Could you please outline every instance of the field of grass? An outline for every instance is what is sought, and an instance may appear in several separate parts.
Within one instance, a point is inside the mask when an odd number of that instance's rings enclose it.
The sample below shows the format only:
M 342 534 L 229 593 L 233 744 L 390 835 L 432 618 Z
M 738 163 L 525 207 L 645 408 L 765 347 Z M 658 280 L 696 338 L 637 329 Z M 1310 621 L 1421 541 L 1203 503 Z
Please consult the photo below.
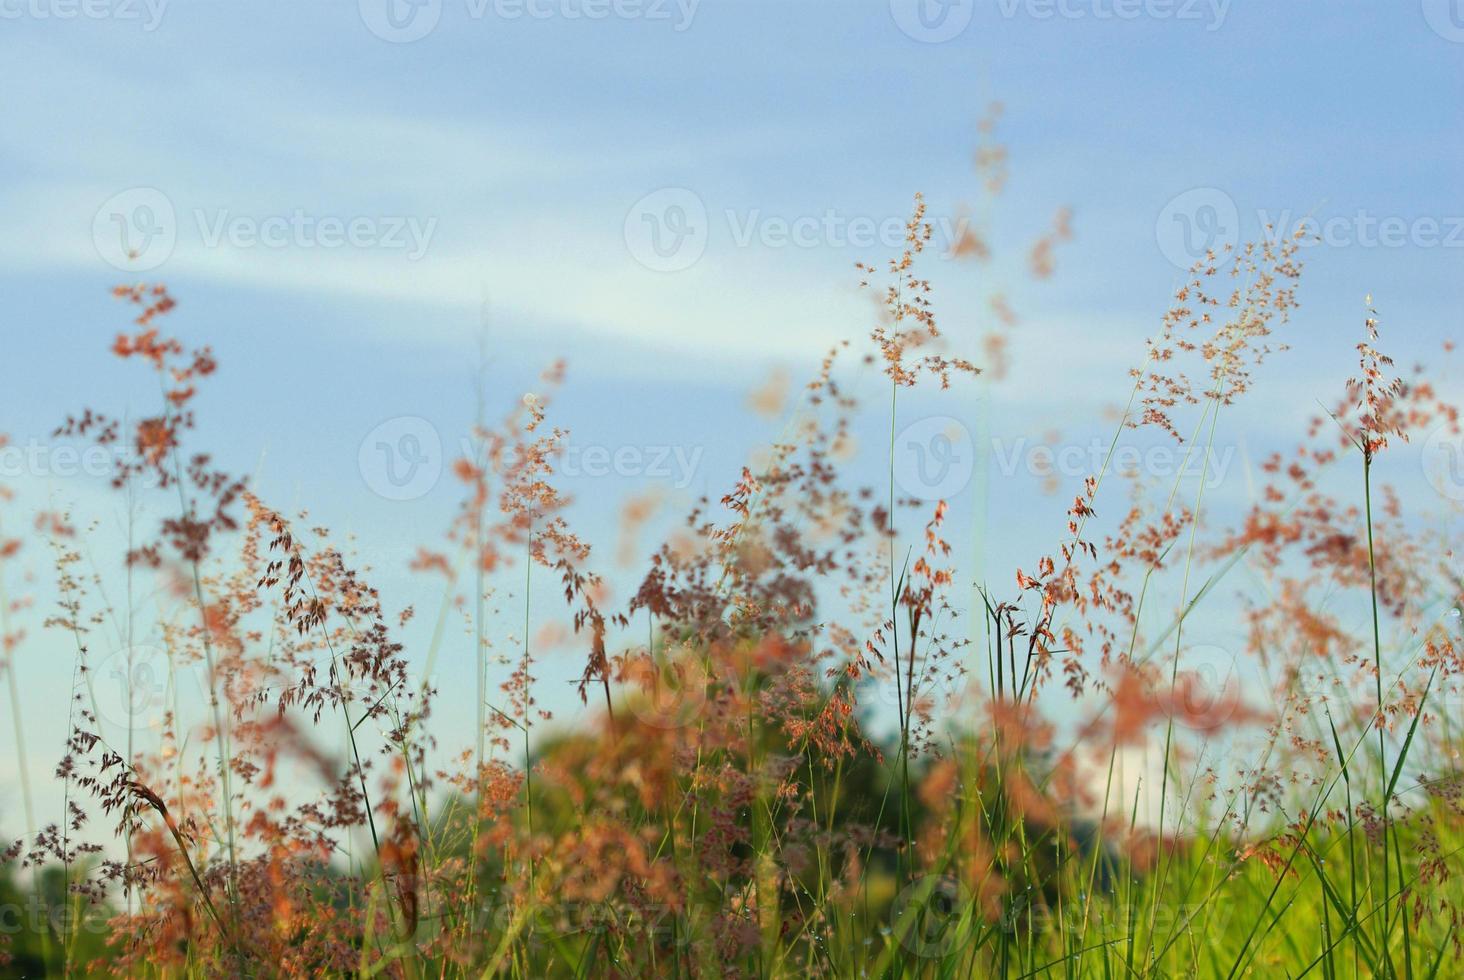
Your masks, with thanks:
M 1456 510 L 1441 523 L 1389 487 L 1390 461 L 1406 442 L 1458 431 L 1458 414 L 1422 372 L 1393 366 L 1374 310 L 1358 310 L 1358 368 L 1288 455 L 1266 460 L 1254 502 L 1233 527 L 1211 519 L 1202 492 L 1135 481 L 1111 456 L 1073 492 L 1065 526 L 1024 528 L 1032 557 L 994 582 L 972 581 L 945 502 L 904 499 L 894 475 L 894 441 L 909 388 L 972 385 L 993 366 L 951 354 L 937 324 L 938 284 L 925 280 L 929 229 L 918 197 L 902 255 L 860 270 L 880 315 L 806 383 L 780 443 L 646 555 L 628 602 L 607 603 L 595 530 L 571 527 L 555 469 L 566 436 L 554 423 L 555 369 L 496 424 L 481 423 L 455 472 L 464 496 L 455 522 L 420 551 L 415 570 L 443 586 L 440 609 L 402 610 L 328 532 L 262 498 L 197 445 L 196 393 L 229 366 L 171 339 L 168 323 L 189 313 L 160 285 L 118 288 L 132 322 L 114 340 L 119 369 L 156 375 L 158 404 L 145 418 L 79 405 L 57 436 L 118 453 L 115 493 L 171 500 L 172 517 L 128 530 L 125 582 L 94 575 L 85 514 L 0 515 L 0 629 L 19 764 L 55 756 L 65 812 L 40 814 L 23 785 L 30 833 L 4 852 L 0 954 L 14 976 L 767 977 L 1448 977 L 1461 975 L 1459 680 L 1464 669 Z M 1295 241 L 1264 241 L 1199 261 L 1137 363 L 1113 439 L 1140 428 L 1194 450 L 1212 445 L 1263 359 L 1282 358 L 1302 270 Z M 94 638 L 156 636 L 169 670 L 197 666 L 207 689 L 169 696 L 200 699 L 201 725 L 170 709 L 150 737 L 113 745 L 94 698 Z M 1187 627 L 1245 567 L 1270 596 L 1244 610 L 1245 660 L 1264 685 L 1237 687 L 1186 662 Z M 583 660 L 577 719 L 549 719 L 534 687 L 547 623 L 530 621 L 529 594 L 563 596 L 562 643 Z M 16 676 L 41 629 L 72 644 L 75 698 L 68 706 L 30 703 Z M 888 413 L 890 478 L 883 486 L 850 486 L 842 471 L 853 417 Z M 431 714 L 443 683 L 477 696 L 477 731 L 446 730 Z M 187 616 L 145 622 L 125 595 L 162 579 Z M 856 405 L 840 380 L 861 359 L 888 379 L 887 404 Z M 69 711 L 65 748 L 26 740 L 26 717 Z M 475 650 L 476 677 L 439 678 L 433 665 L 455 643 Z M 33 608 L 24 571 L 50 568 L 59 606 Z M 406 649 L 396 638 L 413 615 L 435 622 L 428 649 Z M 1120 778 L 1121 760 L 1146 753 L 1159 787 Z M 1068 233 L 1063 217 L 1031 253 L 1038 273 Z M 501 596 L 521 604 L 520 625 L 504 634 Z

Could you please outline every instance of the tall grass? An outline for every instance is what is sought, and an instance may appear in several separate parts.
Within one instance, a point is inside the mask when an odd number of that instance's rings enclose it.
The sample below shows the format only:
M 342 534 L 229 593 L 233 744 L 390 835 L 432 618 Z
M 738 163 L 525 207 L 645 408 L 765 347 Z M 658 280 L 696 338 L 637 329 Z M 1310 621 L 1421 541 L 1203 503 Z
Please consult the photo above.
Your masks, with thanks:
M 78 530 L 66 514 L 45 514 L 36 536 L 53 542 L 62 606 L 46 623 L 73 636 L 78 692 L 61 766 L 68 812 L 38 828 L 25 783 L 27 833 L 5 856 L 32 891 L 3 880 L 10 968 L 25 975 L 368 976 L 1439 977 L 1460 971 L 1458 859 L 1464 842 L 1457 746 L 1446 718 L 1459 702 L 1461 586 L 1450 541 L 1412 521 L 1401 497 L 1377 484 L 1402 440 L 1459 420 L 1424 377 L 1393 378 L 1370 311 L 1357 376 L 1290 453 L 1263 463 L 1270 482 L 1233 527 L 1207 512 L 1204 485 L 1185 501 L 1179 476 L 1156 493 L 1116 464 L 1123 434 L 1141 428 L 1209 459 L 1227 406 L 1246 396 L 1296 306 L 1297 242 L 1263 242 L 1197 262 L 1150 342 L 1102 465 L 1074 490 L 1063 527 L 1030 529 L 1039 546 L 1007 586 L 970 579 L 946 537 L 949 503 L 901 500 L 896 464 L 904 389 L 959 386 L 981 366 L 948 353 L 923 267 L 931 232 L 918 197 L 901 254 L 861 275 L 888 279 L 862 369 L 843 345 L 828 354 L 767 460 L 746 469 L 720 502 L 701 501 L 648 557 L 629 601 L 612 611 L 592 547 L 572 529 L 555 474 L 566 433 L 546 425 L 561 367 L 490 426 L 482 398 L 471 456 L 456 463 L 464 504 L 439 544 L 424 542 L 413 568 L 443 584 L 429 649 L 418 654 L 395 639 L 413 611 L 394 611 L 322 528 L 303 532 L 195 447 L 195 395 L 218 365 L 160 332 L 176 305 L 162 286 L 117 290 L 139 313 L 112 349 L 155 373 L 164 399 L 155 416 L 123 422 L 87 409 L 58 433 L 120 449 L 119 493 L 150 482 L 176 497 L 177 514 L 128 546 L 125 639 L 135 641 L 133 576 L 158 576 L 188 617 L 152 624 L 174 676 L 199 662 L 207 679 L 205 725 L 169 713 L 159 739 L 110 744 L 91 686 L 90 654 L 105 592 L 75 571 Z M 1189 659 L 1193 620 L 1240 572 L 1264 584 L 1266 597 L 1243 611 L 1251 687 L 1208 680 Z M 576 723 L 553 725 L 534 695 L 544 574 L 558 581 L 570 643 L 584 661 Z M 877 489 L 849 485 L 843 473 L 859 408 L 846 379 L 871 365 L 889 381 L 887 480 Z M 434 667 L 457 622 L 471 644 L 475 732 L 434 724 Z M 3 591 L 27 539 L 0 539 L 0 621 L 18 750 L 24 751 L 16 603 Z M 1032 275 L 1049 276 L 1069 225 L 1065 213 L 1031 252 Z M 1329 473 L 1361 461 L 1360 503 L 1323 491 Z M 1157 753 L 1157 788 L 1124 780 L 1126 759 Z M 126 857 L 106 858 L 97 843 L 116 833 Z M 971 240 L 955 251 L 985 263 L 986 245 Z M 960 638 L 953 621 L 966 613 L 981 624 Z M 1366 636 L 1347 614 L 1366 608 Z M 514 626 L 492 614 L 501 595 Z M 894 719 L 875 706 L 892 691 Z

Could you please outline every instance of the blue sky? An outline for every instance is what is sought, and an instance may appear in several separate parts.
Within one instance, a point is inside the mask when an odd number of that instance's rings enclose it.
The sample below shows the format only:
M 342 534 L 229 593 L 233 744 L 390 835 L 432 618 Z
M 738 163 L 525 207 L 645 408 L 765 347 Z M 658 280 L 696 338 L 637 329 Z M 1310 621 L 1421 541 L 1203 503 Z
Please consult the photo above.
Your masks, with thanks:
M 567 356 L 571 381 L 555 413 L 579 446 L 639 453 L 617 476 L 569 479 L 588 536 L 614 547 L 608 526 L 624 493 L 658 485 L 674 500 L 724 492 L 742 460 L 780 429 L 744 410 L 746 394 L 776 368 L 802 378 L 832 341 L 866 334 L 871 311 L 852 266 L 890 253 L 847 240 L 905 216 L 918 190 L 939 221 L 967 204 L 1002 256 L 990 267 L 930 257 L 937 309 L 954 350 L 976 356 L 991 292 L 1002 291 L 1021 315 L 1008 379 L 905 403 L 903 423 L 955 416 L 982 445 L 988 437 L 1082 445 L 1112 429 L 1099 413 L 1127 393 L 1126 377 L 1179 281 L 1184 222 L 1224 238 L 1312 215 L 1327 224 L 1327 243 L 1308 248 L 1301 310 L 1251 402 L 1226 419 L 1224 443 L 1239 453 L 1213 497 L 1218 508 L 1247 499 L 1244 460 L 1289 440 L 1354 367 L 1365 293 L 1372 292 L 1398 361 L 1437 360 L 1442 340 L 1459 336 L 1464 284 L 1464 5 L 1455 0 L 1386 2 L 1118 0 L 756 2 L 752 0 L 440 0 L 386 14 L 385 2 L 0 0 L 0 291 L 4 304 L 0 431 L 45 453 L 56 422 L 77 407 L 147 410 L 148 384 L 106 352 L 126 313 L 107 294 L 114 282 L 165 279 L 182 304 L 168 326 L 192 342 L 213 344 L 224 368 L 198 406 L 215 452 L 283 507 L 307 504 L 322 522 L 359 533 L 362 549 L 409 601 L 431 602 L 400 570 L 403 558 L 448 522 L 456 497 L 448 476 L 409 501 L 384 500 L 360 465 L 362 443 L 380 423 L 399 440 L 403 417 L 425 419 L 447 457 L 470 422 L 480 342 L 490 407 L 517 401 L 549 358 Z M 979 470 L 956 496 L 957 528 L 996 580 L 1055 541 L 1066 497 L 1034 494 L 1035 478 Z M 98 542 L 115 533 L 117 508 L 96 480 L 72 479 L 53 461 L 15 473 L 23 513 L 59 500 L 99 519 Z M 988 205 L 970 165 L 978 120 L 994 99 L 1007 107 L 998 133 L 1012 155 L 1008 191 Z M 69 653 L 37 628 L 21 670 L 33 704 L 55 704 L 71 682 Z M 1022 258 L 1060 206 L 1072 208 L 1074 239 L 1059 249 L 1054 279 L 1032 283 Z M 38 784 L 65 732 L 55 714 L 29 720 Z M 0 826 L 14 823 L 14 760 L 0 750 Z M 657 256 L 648 235 L 690 229 L 685 251 Z M 117 249 L 123 229 L 147 247 L 131 268 Z M 649 470 L 663 447 L 695 467 Z M 850 382 L 873 400 L 882 387 L 867 371 Z M 855 470 L 875 479 L 880 461 L 865 453 Z

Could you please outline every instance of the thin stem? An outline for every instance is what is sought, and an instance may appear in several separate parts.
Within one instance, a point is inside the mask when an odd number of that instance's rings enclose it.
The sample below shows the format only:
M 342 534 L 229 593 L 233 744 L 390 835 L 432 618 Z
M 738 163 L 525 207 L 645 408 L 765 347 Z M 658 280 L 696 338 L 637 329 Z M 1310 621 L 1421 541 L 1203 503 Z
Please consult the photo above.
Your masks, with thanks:
M 1392 961 L 1387 949 L 1391 929 L 1390 916 L 1390 873 L 1389 846 L 1390 826 L 1388 789 L 1389 775 L 1386 752 L 1386 727 L 1384 723 L 1384 700 L 1382 656 L 1371 494 L 1371 468 L 1373 460 L 1372 446 L 1366 442 L 1368 436 L 1364 434 L 1363 460 L 1366 526 L 1367 532 L 1377 711 L 1375 722 L 1378 739 L 1378 759 L 1383 796 L 1381 800 L 1383 899 L 1380 948 L 1388 976 L 1393 973 Z

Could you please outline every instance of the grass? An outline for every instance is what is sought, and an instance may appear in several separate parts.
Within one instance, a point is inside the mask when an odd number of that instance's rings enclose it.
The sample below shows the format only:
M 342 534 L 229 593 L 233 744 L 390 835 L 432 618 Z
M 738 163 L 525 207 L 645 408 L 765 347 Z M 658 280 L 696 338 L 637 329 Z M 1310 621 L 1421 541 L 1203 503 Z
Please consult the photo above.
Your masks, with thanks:
M 561 369 L 493 426 L 481 404 L 470 457 L 456 463 L 464 503 L 440 545 L 422 549 L 413 567 L 444 582 L 429 650 L 406 650 L 395 638 L 406 622 L 327 533 L 272 508 L 193 446 L 195 395 L 219 365 L 161 332 L 176 304 L 163 286 L 119 288 L 137 316 L 113 351 L 158 378 L 162 406 L 139 421 L 83 412 L 57 434 L 122 450 L 115 486 L 130 504 L 145 485 L 176 497 L 176 512 L 140 539 L 129 517 L 124 635 L 151 632 L 166 649 L 174 698 L 180 670 L 196 663 L 207 679 L 208 719 L 195 726 L 171 711 L 157 738 L 109 744 L 92 683 L 92 650 L 113 614 L 100 577 L 80 573 L 85 535 L 67 514 L 44 514 L 26 538 L 0 538 L 0 589 L 19 578 L 30 543 L 51 545 L 62 604 L 42 625 L 74 638 L 76 693 L 59 779 L 67 810 L 8 849 L 0 891 L 0 949 L 15 975 L 537 977 L 557 976 L 1164 977 L 1447 977 L 1460 972 L 1458 868 L 1464 837 L 1453 713 L 1463 666 L 1452 541 L 1417 525 L 1402 497 L 1377 485 L 1402 441 L 1459 418 L 1423 377 L 1394 378 L 1369 309 L 1358 374 L 1289 455 L 1265 462 L 1268 485 L 1233 527 L 1208 513 L 1204 493 L 1134 482 L 1114 461 L 1123 433 L 1140 428 L 1210 457 L 1226 408 L 1245 396 L 1296 305 L 1296 242 L 1265 242 L 1199 261 L 1152 340 L 1103 465 L 1075 490 L 1065 524 L 1006 587 L 971 580 L 946 538 L 947 502 L 901 501 L 896 466 L 904 389 L 967 384 L 979 365 L 948 354 L 921 265 L 931 232 L 918 197 L 902 253 L 884 267 L 860 266 L 865 282 L 888 280 L 867 359 L 890 381 L 888 481 L 863 493 L 840 475 L 858 405 L 844 387 L 846 349 L 831 352 L 772 454 L 649 555 L 629 603 L 607 609 L 592 547 L 572 529 L 554 476 L 565 433 L 547 423 Z M 1266 587 L 1247 609 L 1244 659 L 1264 691 L 1208 683 L 1187 658 L 1190 619 L 1231 585 L 1240 568 Z M 585 660 L 576 723 L 554 725 L 536 700 L 536 589 L 563 594 L 565 631 Z M 471 644 L 476 732 L 434 724 L 433 664 L 452 642 Z M 25 752 L 22 603 L 0 590 L 0 622 L 18 751 Z M 149 624 L 133 605 L 134 577 L 173 580 L 177 614 Z M 1140 748 L 1158 756 L 1158 821 L 1146 815 L 1153 789 L 1124 780 L 1120 763 Z M 1327 495 L 1328 475 L 1358 466 L 1361 503 Z M 1066 216 L 1033 252 L 1034 275 L 1050 275 Z M 894 691 L 893 729 L 872 695 Z

